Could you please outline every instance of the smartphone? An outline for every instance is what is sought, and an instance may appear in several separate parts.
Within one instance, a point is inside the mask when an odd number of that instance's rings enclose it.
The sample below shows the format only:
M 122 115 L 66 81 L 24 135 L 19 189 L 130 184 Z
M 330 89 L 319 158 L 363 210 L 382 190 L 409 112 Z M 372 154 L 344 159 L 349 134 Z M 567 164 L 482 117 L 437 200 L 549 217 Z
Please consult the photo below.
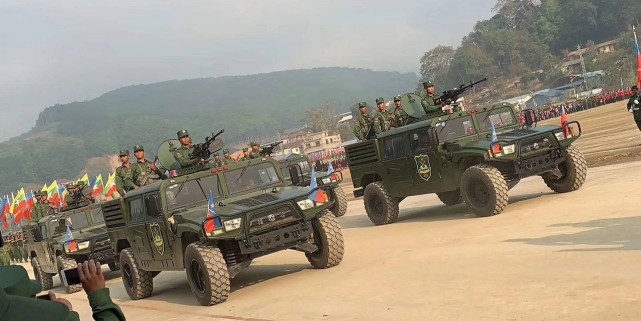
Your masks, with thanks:
M 50 300 L 50 298 L 48 294 L 46 294 L 42 295 L 36 296 L 37 299 L 46 300 Z
M 73 269 L 63 270 L 62 273 L 62 281 L 65 287 L 66 286 L 74 285 L 82 283 L 81 282 L 79 276 L 78 269 L 76 268 L 71 268 Z

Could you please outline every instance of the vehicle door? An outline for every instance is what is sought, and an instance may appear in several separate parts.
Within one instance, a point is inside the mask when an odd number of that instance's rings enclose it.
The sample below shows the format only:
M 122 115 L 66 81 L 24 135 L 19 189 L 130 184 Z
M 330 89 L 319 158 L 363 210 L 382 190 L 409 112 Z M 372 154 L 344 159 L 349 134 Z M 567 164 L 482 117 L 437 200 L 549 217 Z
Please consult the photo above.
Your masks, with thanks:
M 173 255 L 171 237 L 173 237 L 173 233 L 169 230 L 167 218 L 163 214 L 162 210 L 160 194 L 156 192 L 156 193 L 147 194 L 143 196 L 143 201 L 145 209 L 147 238 L 149 246 L 149 250 L 155 262 L 154 265 L 157 265 L 161 261 L 173 261 Z
M 385 184 L 388 189 L 394 195 L 396 191 L 400 191 L 412 183 L 410 168 L 408 168 L 406 160 L 407 154 L 406 155 L 407 147 L 403 134 L 392 136 L 381 139 L 381 149 L 383 158 L 381 162 L 383 171 L 381 175 L 384 179 Z
M 128 211 L 130 225 L 128 229 L 129 239 L 132 243 L 131 245 L 137 255 L 137 258 L 143 261 L 149 261 L 153 259 L 151 252 L 151 248 L 149 244 L 149 238 L 147 235 L 147 228 L 145 222 L 146 218 L 142 196 L 136 196 L 127 200 L 128 206 L 130 210 Z
M 407 133 L 409 144 L 409 152 L 406 161 L 407 166 L 410 170 L 411 183 L 421 194 L 439 191 L 441 183 L 441 170 L 440 165 L 442 162 L 438 158 L 437 150 L 438 146 L 438 142 L 433 141 L 434 137 L 430 135 L 430 128 L 426 127 Z

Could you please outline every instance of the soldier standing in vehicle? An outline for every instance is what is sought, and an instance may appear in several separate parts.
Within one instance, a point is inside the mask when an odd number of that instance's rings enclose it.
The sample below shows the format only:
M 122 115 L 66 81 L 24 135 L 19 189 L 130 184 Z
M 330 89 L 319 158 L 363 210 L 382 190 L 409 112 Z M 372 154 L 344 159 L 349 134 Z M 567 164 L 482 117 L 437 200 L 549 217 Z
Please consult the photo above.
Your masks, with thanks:
M 386 109 L 385 102 L 384 98 L 381 97 L 376 99 L 376 103 L 377 105 L 378 111 L 374 119 L 374 128 L 377 135 L 388 130 L 391 124 L 392 120 L 391 115 Z
M 638 91 L 638 87 L 639 86 L 635 85 L 631 87 L 632 93 L 627 104 L 627 108 L 629 112 L 633 113 L 633 117 L 636 124 L 639 130 L 641 130 L 641 96 Z
M 148 161 L 145 157 L 145 153 L 143 145 L 135 145 L 134 148 L 134 154 L 137 160 L 136 164 L 132 165 L 133 171 L 133 180 L 137 186 L 143 186 L 151 184 L 163 179 L 167 178 L 163 172 L 159 170 L 155 163 Z
M 223 154 L 224 158 L 223 163 L 224 165 L 228 165 L 234 163 L 235 161 L 231 156 L 229 150 L 227 149 L 223 149 Z
M 369 133 L 372 129 L 373 124 L 373 120 L 368 114 L 368 110 L 366 102 L 359 102 L 359 111 L 361 115 L 357 120 L 354 125 L 353 132 L 355 136 L 359 141 L 363 141 L 367 139 Z
M 215 167 L 223 167 L 221 166 L 225 165 L 223 160 L 221 159 L 219 154 L 217 153 L 215 154 L 214 155 L 214 163 Z
M 251 150 L 248 155 L 249 157 L 249 159 L 253 159 L 261 157 L 260 156 L 260 146 L 257 142 L 253 141 L 250 144 Z
M 119 154 L 122 165 L 116 169 L 115 174 L 115 182 L 117 189 L 118 193 L 123 197 L 126 193 L 126 192 L 134 189 L 138 187 L 135 183 L 133 179 L 133 170 L 131 164 L 128 150 L 120 150 Z
M 238 159 L 239 162 L 249 160 L 249 152 L 247 147 L 246 147 L 242 149 L 243 153 L 243 156 Z
M 392 121 L 391 128 L 397 128 L 402 126 L 406 123 L 408 116 L 408 114 L 404 111 L 402 107 L 401 97 L 402 96 L 398 95 L 394 97 L 394 102 L 395 108 L 392 113 L 391 115 Z
M 34 205 L 32 212 L 32 222 L 36 223 L 42 218 L 46 216 L 51 215 L 54 209 L 47 199 L 46 192 L 42 191 L 38 191 L 34 193 L 37 201 Z
M 441 107 L 436 101 L 435 91 L 435 87 L 432 81 L 427 81 L 423 83 L 426 94 L 425 98 L 421 102 L 422 107 L 427 115 L 439 111 L 441 111 Z
M 187 168 L 204 162 L 204 160 L 198 158 L 194 158 L 192 154 L 194 150 L 191 139 L 187 130 L 184 129 L 177 132 L 178 138 L 182 146 L 178 148 L 174 152 L 174 156 L 182 168 Z

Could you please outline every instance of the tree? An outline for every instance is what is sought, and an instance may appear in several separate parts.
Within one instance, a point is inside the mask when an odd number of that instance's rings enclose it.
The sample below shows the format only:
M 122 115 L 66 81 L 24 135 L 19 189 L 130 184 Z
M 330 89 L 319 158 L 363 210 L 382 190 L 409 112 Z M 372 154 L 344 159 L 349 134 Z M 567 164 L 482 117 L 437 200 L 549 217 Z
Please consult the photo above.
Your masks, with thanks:
M 420 67 L 421 80 L 425 81 L 429 80 L 437 82 L 445 80 L 446 74 L 449 69 L 450 65 L 455 53 L 454 47 L 440 45 L 425 53 L 420 59 L 421 69 Z
M 337 132 L 337 122 L 336 118 L 337 112 L 337 106 L 335 103 L 327 102 L 317 107 L 312 107 L 307 110 L 308 121 L 310 128 L 313 132 L 328 131 L 333 133 Z

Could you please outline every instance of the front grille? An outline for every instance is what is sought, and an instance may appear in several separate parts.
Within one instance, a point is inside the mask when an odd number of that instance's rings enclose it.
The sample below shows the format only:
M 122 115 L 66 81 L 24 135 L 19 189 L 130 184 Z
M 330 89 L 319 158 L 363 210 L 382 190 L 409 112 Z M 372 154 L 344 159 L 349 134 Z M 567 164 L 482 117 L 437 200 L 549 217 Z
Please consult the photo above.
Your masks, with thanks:
M 250 233 L 256 233 L 268 230 L 275 227 L 288 224 L 297 221 L 299 217 L 295 210 L 289 206 L 282 206 L 275 209 L 270 210 L 262 213 L 258 213 L 254 215 L 251 215 L 250 222 Z
M 538 137 L 533 139 L 527 140 L 519 144 L 520 146 L 520 151 L 521 157 L 525 157 L 533 155 L 541 154 L 546 153 L 551 149 L 557 148 L 553 140 L 548 137 Z
M 94 248 L 99 249 L 105 247 L 107 247 L 111 245 L 110 240 L 108 237 L 106 238 L 101 238 L 96 240 L 94 244 Z
M 123 227 L 126 225 L 123 214 L 120 201 L 118 199 L 113 201 L 107 202 L 102 205 L 102 211 L 105 223 L 108 229 L 115 229 Z
M 496 136 L 500 139 L 504 137 L 515 137 L 513 136 L 520 137 L 527 136 L 532 134 L 537 133 L 537 131 L 526 129 L 516 129 L 518 130 L 514 130 L 499 134 L 499 135 Z
M 271 194 L 262 194 L 256 196 L 239 200 L 231 203 L 232 204 L 240 205 L 248 207 L 252 207 L 257 206 L 278 200 L 279 199 L 275 196 Z

